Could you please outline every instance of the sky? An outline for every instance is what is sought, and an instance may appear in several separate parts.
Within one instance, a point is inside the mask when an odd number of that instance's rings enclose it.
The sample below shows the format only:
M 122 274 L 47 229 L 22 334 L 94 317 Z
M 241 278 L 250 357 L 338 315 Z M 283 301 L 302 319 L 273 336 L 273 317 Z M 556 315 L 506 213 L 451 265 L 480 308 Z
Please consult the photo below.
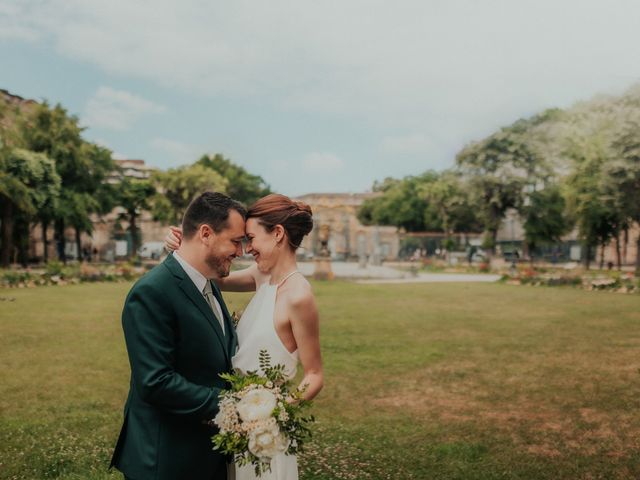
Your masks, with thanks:
M 167 0 L 0 0 L 0 87 L 23 97 L 63 104 L 86 127 L 85 138 L 110 148 L 117 158 L 144 159 L 148 164 L 164 169 L 192 163 L 205 153 L 221 153 L 251 172 L 261 175 L 274 191 L 290 195 L 318 192 L 361 192 L 370 190 L 374 181 L 453 167 L 456 153 L 467 144 L 517 120 L 550 107 L 565 108 L 600 93 L 619 94 L 640 80 L 640 3 L 636 0 L 417 0 L 263 1 Z

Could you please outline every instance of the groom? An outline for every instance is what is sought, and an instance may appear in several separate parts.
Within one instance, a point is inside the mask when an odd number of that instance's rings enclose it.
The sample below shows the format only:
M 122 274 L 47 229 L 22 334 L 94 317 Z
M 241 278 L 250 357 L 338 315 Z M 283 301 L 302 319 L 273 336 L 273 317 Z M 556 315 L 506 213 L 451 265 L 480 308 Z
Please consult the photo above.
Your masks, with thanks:
M 224 480 L 226 476 L 226 457 L 212 450 L 211 436 L 217 432 L 205 423 L 218 412 L 218 393 L 226 386 L 218 374 L 231 371 L 231 360 L 237 341 L 233 325 L 219 290 L 209 279 L 227 276 L 233 259 L 241 254 L 246 211 L 241 204 L 220 193 L 206 192 L 195 199 L 188 207 L 183 220 L 183 241 L 179 250 L 149 272 L 134 285 L 126 299 L 122 316 L 122 321 L 131 370 L 130 391 L 124 408 L 124 421 L 111 463 L 130 480 Z

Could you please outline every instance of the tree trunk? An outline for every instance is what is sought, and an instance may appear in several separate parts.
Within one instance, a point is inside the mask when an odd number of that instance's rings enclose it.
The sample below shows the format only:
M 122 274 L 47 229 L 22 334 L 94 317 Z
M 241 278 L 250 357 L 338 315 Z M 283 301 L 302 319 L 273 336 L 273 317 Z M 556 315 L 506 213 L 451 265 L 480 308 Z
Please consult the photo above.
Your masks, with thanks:
M 492 233 L 492 243 L 491 252 L 494 256 L 495 254 L 497 243 L 497 234 L 498 230 L 497 229 L 493 229 L 491 233 Z
M 56 248 L 59 260 L 66 264 L 66 241 L 64 233 L 65 227 L 64 220 L 60 219 L 56 220 L 54 225 L 56 236 Z
M 74 227 L 75 231 L 75 238 L 76 244 L 77 258 L 78 262 L 83 260 L 82 252 L 81 237 L 81 231 L 78 227 Z
M 522 259 L 529 258 L 531 266 L 534 262 L 533 256 L 533 252 L 534 248 L 532 246 L 531 247 L 527 241 L 524 241 L 523 244 Z
M 636 244 L 636 273 L 635 271 L 636 276 L 640 276 L 640 234 L 639 232 Z
M 618 271 L 621 271 L 621 256 L 620 239 L 620 235 L 619 232 L 615 239 L 616 253 L 617 267 Z
M 624 235 L 623 238 L 622 260 L 622 261 L 626 266 L 627 260 L 627 250 L 629 239 L 629 228 L 627 227 L 626 226 L 623 230 Z
M 489 263 L 491 263 L 491 259 L 495 256 L 496 249 L 497 229 L 489 229 L 489 236 L 491 244 L 489 249 L 488 250 L 488 259 Z
M 47 236 L 48 230 L 48 222 L 44 220 L 41 221 L 42 236 L 43 248 L 44 246 L 43 255 L 43 262 L 46 264 L 48 261 L 48 240 Z
M 585 264 L 586 270 L 589 270 L 590 268 L 591 258 L 591 244 L 587 242 L 586 247 Z
M 13 263 L 19 263 L 23 268 L 27 268 L 29 261 L 30 225 L 22 218 L 21 221 L 14 225 L 13 229 L 14 233 L 14 251 L 16 251 L 16 259 Z
M 132 252 L 129 258 L 135 257 L 137 254 L 139 246 L 138 245 L 138 231 L 136 221 L 137 216 L 135 212 L 129 212 L 130 216 L 129 223 L 130 223 L 129 228 L 131 236 L 132 246 Z
M 2 242 L 0 250 L 0 265 L 4 268 L 9 267 L 11 260 L 11 255 L 13 247 L 13 225 L 14 221 L 13 216 L 13 203 L 7 199 L 3 202 L 2 211 L 1 238 Z
M 601 246 L 600 265 L 600 270 L 603 270 L 604 268 L 605 247 L 605 243 L 602 243 Z
M 451 260 L 449 248 L 450 248 L 450 244 L 449 240 L 450 238 L 450 234 L 448 226 L 448 222 L 447 217 L 445 213 L 441 211 L 441 215 L 443 220 L 443 228 L 445 236 L 445 260 L 449 266 Z

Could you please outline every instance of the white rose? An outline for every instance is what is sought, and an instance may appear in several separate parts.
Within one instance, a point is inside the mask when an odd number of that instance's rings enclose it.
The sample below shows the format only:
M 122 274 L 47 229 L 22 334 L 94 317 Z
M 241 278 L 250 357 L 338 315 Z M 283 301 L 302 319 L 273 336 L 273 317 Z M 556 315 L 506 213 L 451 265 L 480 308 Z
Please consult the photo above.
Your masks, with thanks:
M 248 445 L 249 451 L 261 459 L 270 459 L 279 454 L 286 452 L 289 445 L 287 438 L 281 433 L 276 424 L 262 428 L 257 428 L 250 432 Z
M 248 392 L 247 392 L 242 399 L 238 402 L 237 407 L 238 412 L 242 421 L 247 422 L 266 419 L 270 417 L 276 405 L 276 398 L 271 392 L 263 388 L 259 388 Z

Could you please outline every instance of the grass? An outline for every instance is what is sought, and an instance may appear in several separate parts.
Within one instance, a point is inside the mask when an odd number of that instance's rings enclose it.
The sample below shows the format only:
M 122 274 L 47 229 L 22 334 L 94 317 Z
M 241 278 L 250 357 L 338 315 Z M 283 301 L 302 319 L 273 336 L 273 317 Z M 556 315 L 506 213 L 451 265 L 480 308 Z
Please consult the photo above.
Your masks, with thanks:
M 346 479 L 622 479 L 640 478 L 640 296 L 559 288 L 540 288 L 491 284 L 362 285 L 336 282 L 314 284 L 321 313 L 326 384 L 314 407 L 318 420 L 313 443 L 300 460 L 303 480 Z M 128 284 L 113 283 L 0 290 L 0 479 L 119 479 L 119 473 L 105 471 L 120 425 L 129 372 L 119 319 Z M 228 294 L 230 310 L 241 310 L 250 296 L 245 294 Z

